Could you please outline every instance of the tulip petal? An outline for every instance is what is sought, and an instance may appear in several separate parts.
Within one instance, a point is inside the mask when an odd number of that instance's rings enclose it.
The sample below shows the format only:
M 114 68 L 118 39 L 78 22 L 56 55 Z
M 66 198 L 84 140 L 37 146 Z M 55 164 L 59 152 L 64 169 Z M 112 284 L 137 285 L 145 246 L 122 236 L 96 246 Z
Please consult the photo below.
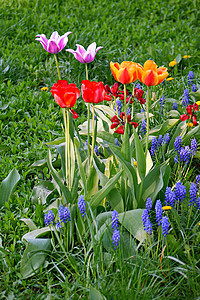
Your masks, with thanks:
M 101 47 L 97 47 L 95 55 L 100 49 L 104 48 L 103 47 L 99 46 Z
M 65 107 L 66 107 L 70 108 L 74 106 L 76 102 L 76 94 L 72 92 L 66 92 L 64 95 L 64 99 Z
M 53 41 L 48 41 L 47 51 L 53 54 L 55 54 L 61 51 L 60 50 L 60 49 L 57 44 Z
M 73 32 L 67 32 L 69 33 L 66 33 L 62 36 L 61 36 L 59 40 L 58 45 L 59 46 L 61 50 L 65 47 L 68 41 L 68 37 L 67 36 L 71 33 Z
M 150 70 L 157 72 L 157 67 L 156 63 L 152 60 L 147 60 L 144 64 L 144 69 L 145 71 Z
M 121 82 L 123 84 L 127 84 L 132 82 L 132 77 L 130 73 L 128 72 L 127 68 L 123 69 L 123 68 L 119 70 L 117 76 L 117 81 Z
M 86 51 L 84 47 L 82 45 L 76 44 L 77 48 L 76 52 L 79 52 L 82 57 L 84 55 Z
M 50 39 L 51 40 L 57 41 L 59 38 L 60 37 L 57 31 L 56 31 L 52 33 Z
M 164 79 L 168 77 L 169 73 L 167 72 L 165 72 L 159 75 L 158 76 L 158 83 L 156 84 L 160 84 L 163 80 L 164 82 Z
M 149 71 L 145 71 L 147 72 L 143 74 L 142 82 L 146 85 L 149 86 L 153 86 L 158 84 L 158 77 L 157 73 L 151 70 L 147 70 Z
M 120 134 L 124 134 L 124 130 L 122 124 L 118 129 L 113 132 Z
M 92 90 L 87 88 L 83 88 L 81 87 L 82 96 L 83 100 L 87 103 L 92 103 L 93 101 L 94 94 Z
M 87 51 L 87 52 L 91 53 L 91 55 L 95 57 L 96 51 L 96 42 L 94 42 L 88 46 Z
M 66 107 L 64 102 L 63 101 L 61 97 L 60 97 L 56 94 L 53 95 L 53 96 L 55 100 L 55 101 L 61 108 L 65 108 Z

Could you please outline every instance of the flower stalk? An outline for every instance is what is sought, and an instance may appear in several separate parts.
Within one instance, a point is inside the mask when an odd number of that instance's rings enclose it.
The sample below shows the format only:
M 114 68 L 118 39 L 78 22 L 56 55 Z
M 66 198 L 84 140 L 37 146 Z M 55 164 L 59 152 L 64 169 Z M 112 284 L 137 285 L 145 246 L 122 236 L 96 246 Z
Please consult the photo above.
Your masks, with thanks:
M 147 156 L 148 147 L 149 139 L 149 102 L 150 90 L 148 85 L 147 88 L 147 102 L 146 100 L 147 106 L 147 111 L 146 109 L 147 113 L 147 120 L 146 131 L 147 129 L 146 134 L 146 143 L 145 156 Z
M 90 169 L 92 168 L 93 162 L 94 149 L 95 141 L 95 118 L 94 118 L 95 116 L 94 103 L 92 105 L 93 109 L 92 118 L 93 116 L 92 121 L 92 128 L 93 126 L 92 130 L 93 128 L 92 141 L 92 145 L 91 154 L 90 165 Z

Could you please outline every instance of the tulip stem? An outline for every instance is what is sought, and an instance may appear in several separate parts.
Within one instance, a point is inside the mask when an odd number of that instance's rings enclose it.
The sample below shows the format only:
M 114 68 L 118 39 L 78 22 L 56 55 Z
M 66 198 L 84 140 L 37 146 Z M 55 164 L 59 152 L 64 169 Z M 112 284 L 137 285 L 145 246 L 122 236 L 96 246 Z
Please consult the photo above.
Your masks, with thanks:
M 68 160 L 68 164 L 69 180 L 69 190 L 71 190 L 71 168 L 70 153 L 70 141 L 69 126 L 69 108 L 67 108 L 67 146 Z
M 57 56 L 54 54 L 56 64 L 58 75 L 60 81 L 61 79 L 61 77 L 58 63 Z
M 147 102 L 146 100 L 147 106 L 147 111 L 146 109 L 147 113 L 147 124 L 146 129 L 147 127 L 146 138 L 146 143 L 145 156 L 147 156 L 148 147 L 149 139 L 149 98 L 150 90 L 148 85 L 147 88 Z
M 64 120 L 65 132 L 65 169 L 66 175 L 65 173 L 66 179 L 66 184 L 68 184 L 68 152 L 67 148 L 68 140 L 67 128 L 66 113 L 65 108 L 63 108 L 63 116 Z
M 90 155 L 90 103 L 88 103 L 88 108 L 87 106 L 88 112 L 88 135 L 87 133 L 88 141 L 88 158 Z M 86 75 L 86 80 L 88 80 L 88 72 L 87 63 L 85 63 Z
M 91 156 L 90 165 L 90 170 L 93 164 L 93 157 L 94 151 L 95 137 L 95 119 L 94 118 L 95 116 L 94 103 L 92 104 L 93 106 L 93 129 L 92 144 Z

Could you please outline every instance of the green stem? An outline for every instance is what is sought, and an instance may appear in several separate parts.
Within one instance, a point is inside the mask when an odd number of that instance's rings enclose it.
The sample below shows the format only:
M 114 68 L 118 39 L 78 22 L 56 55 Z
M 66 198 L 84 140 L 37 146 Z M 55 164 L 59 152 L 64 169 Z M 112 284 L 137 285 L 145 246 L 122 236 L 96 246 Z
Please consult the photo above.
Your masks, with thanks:
M 126 127 L 127 119 L 127 111 L 126 98 L 126 86 L 124 83 L 124 101 L 125 115 L 125 125 Z
M 94 111 L 95 113 L 94 108 L 94 104 L 92 104 L 93 106 L 93 129 L 92 127 L 93 131 L 92 138 L 92 144 L 91 155 L 90 166 L 90 170 L 93 164 L 93 157 L 94 151 L 95 137 L 95 119 L 94 118 L 95 114 Z
M 69 181 L 69 190 L 71 190 L 71 167 L 70 152 L 70 141 L 69 126 L 69 108 L 67 108 L 67 145 L 68 161 L 68 165 Z
M 57 57 L 55 53 L 54 56 L 56 64 L 58 75 L 60 81 L 61 79 L 61 77 L 59 67 Z
M 88 72 L 87 63 L 85 64 L 86 72 L 86 80 L 88 80 Z
M 66 177 L 66 183 L 68 186 L 68 149 L 67 151 L 68 139 L 67 128 L 66 113 L 65 108 L 63 108 L 63 116 L 64 120 L 65 132 L 65 167 L 66 175 L 65 173 Z
M 88 131 L 87 135 L 88 143 L 88 158 L 90 155 L 90 103 L 88 103 L 87 111 L 88 113 L 88 117 L 87 115 L 88 121 Z M 85 64 L 86 74 L 86 80 L 88 80 L 88 72 L 87 63 Z
M 147 127 L 146 138 L 146 143 L 145 156 L 147 156 L 148 147 L 149 137 L 149 93 L 150 95 L 149 85 L 147 88 L 147 102 L 146 100 L 147 104 L 147 124 L 146 129 Z

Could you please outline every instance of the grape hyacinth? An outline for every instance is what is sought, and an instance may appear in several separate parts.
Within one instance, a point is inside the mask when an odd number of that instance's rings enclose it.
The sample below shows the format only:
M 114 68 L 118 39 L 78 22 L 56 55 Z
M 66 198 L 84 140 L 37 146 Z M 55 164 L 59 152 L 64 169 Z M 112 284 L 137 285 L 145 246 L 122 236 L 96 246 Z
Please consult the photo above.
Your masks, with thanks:
M 162 205 L 160 200 L 157 200 L 156 203 L 155 207 L 156 215 L 156 220 L 158 224 L 158 227 L 161 223 L 162 215 L 163 214 Z
M 157 139 L 154 137 L 152 140 L 152 142 L 150 152 L 152 156 L 154 156 L 157 149 Z
M 182 146 L 180 153 L 180 161 L 182 161 L 186 164 L 188 164 L 190 161 L 191 156 L 191 152 L 189 146 L 186 146 L 184 149 Z
M 52 210 L 49 210 L 49 212 L 45 214 L 44 218 L 44 222 L 46 226 L 51 225 L 51 222 L 53 226 L 54 220 L 54 214 Z
M 183 104 L 185 107 L 188 106 L 189 102 L 189 90 L 187 89 L 184 90 Z
M 120 116 L 121 112 L 121 102 L 118 98 L 116 101 L 118 113 Z M 116 112 L 116 105 L 114 109 L 115 109 Z
M 144 230 L 149 234 L 153 233 L 152 232 L 152 224 L 149 218 L 148 218 L 145 224 L 145 229 Z
M 149 218 L 148 211 L 147 209 L 144 209 L 142 216 L 142 218 L 144 230 L 146 229 L 146 223 Z
M 177 154 L 174 158 L 174 162 L 175 164 L 179 162 L 179 160 Z
M 192 87 L 192 92 L 196 92 L 197 90 L 197 88 L 195 84 L 193 84 Z
M 200 209 L 200 197 L 198 197 L 196 203 L 197 209 Z
M 177 136 L 174 143 L 174 147 L 175 151 L 179 154 L 181 150 L 181 144 L 182 140 L 181 136 Z
M 198 184 L 200 181 L 200 175 L 197 175 L 196 178 L 196 183 Z
M 117 229 L 116 228 L 113 232 L 112 240 L 113 246 L 115 250 L 118 248 L 119 248 L 120 234 L 119 230 Z
M 115 138 L 115 145 L 120 147 L 119 142 L 117 138 Z
M 197 149 L 197 145 L 198 147 L 197 142 L 195 138 L 191 140 L 191 153 L 192 155 L 196 155 Z
M 175 187 L 175 191 L 173 192 L 175 192 L 176 200 L 179 202 L 183 202 L 185 201 L 186 193 L 186 188 L 181 182 L 177 182 L 179 183 L 176 183 Z
M 99 152 L 97 144 L 96 146 L 95 144 L 94 151 L 97 156 L 99 156 Z
M 115 209 L 112 213 L 112 229 L 114 229 L 114 230 L 118 228 L 119 224 L 119 223 L 118 219 L 119 221 L 118 213 Z
M 128 106 L 127 111 L 127 116 L 131 114 L 130 108 Z
M 188 84 L 191 85 L 193 84 L 193 81 L 192 80 L 194 77 L 193 71 L 189 71 L 188 78 Z
M 195 206 L 196 202 L 197 194 L 198 189 L 197 191 L 197 186 L 193 181 L 190 186 L 190 191 L 189 189 L 190 196 L 189 205 L 191 205 Z
M 173 110 L 177 110 L 178 108 L 178 104 L 177 103 L 173 103 Z
M 167 134 L 163 136 L 163 144 L 166 144 L 164 143 L 169 144 L 170 140 L 170 136 L 168 132 Z
M 141 124 L 141 135 L 145 135 L 146 131 L 146 122 L 143 118 Z
M 163 232 L 162 233 L 164 236 L 165 238 L 168 233 L 170 224 L 168 219 L 167 216 L 164 216 L 161 221 L 162 230 Z
M 162 135 L 159 135 L 157 143 L 158 148 L 160 149 L 161 146 L 163 142 L 163 138 Z
M 56 228 L 57 230 L 61 228 L 62 228 L 62 224 L 58 221 L 57 223 L 56 221 Z
M 172 191 L 170 187 L 168 187 L 166 188 L 165 197 L 165 205 L 168 205 L 172 207 L 175 207 L 175 203 L 176 197 L 175 192 Z
M 66 223 L 67 221 L 71 221 L 69 208 L 67 207 L 63 207 L 63 205 L 60 205 L 59 208 L 58 213 L 61 223 Z
M 82 195 L 80 196 L 79 197 L 78 202 L 78 206 L 81 214 L 83 218 L 86 214 L 86 205 L 83 195 Z
M 164 96 L 161 96 L 160 100 L 159 98 L 159 102 L 161 110 L 161 114 L 163 115 L 163 109 L 165 104 L 165 100 Z
M 148 199 L 147 197 L 146 204 L 146 208 L 148 212 L 149 213 L 150 213 L 152 206 L 152 201 L 150 196 Z
M 136 83 L 136 86 L 135 87 L 139 89 L 142 89 L 141 85 L 139 84 L 141 83 Z

